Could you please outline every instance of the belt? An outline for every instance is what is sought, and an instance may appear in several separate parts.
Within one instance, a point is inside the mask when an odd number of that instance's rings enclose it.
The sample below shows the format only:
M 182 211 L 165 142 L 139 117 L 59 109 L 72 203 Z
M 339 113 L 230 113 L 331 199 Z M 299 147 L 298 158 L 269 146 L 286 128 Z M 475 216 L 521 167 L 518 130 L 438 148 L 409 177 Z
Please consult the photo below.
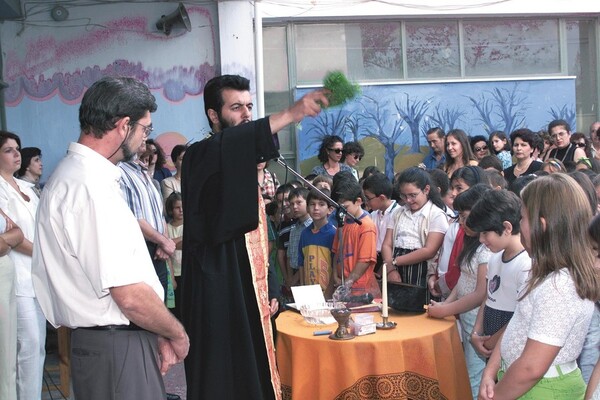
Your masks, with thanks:
M 578 366 L 576 361 L 567 362 L 562 364 L 551 365 L 547 372 L 544 374 L 543 378 L 547 379 L 548 378 L 555 378 L 564 375 L 568 374 L 576 370 Z M 505 372 L 508 369 L 503 359 L 501 359 L 501 370 Z
M 101 326 L 81 327 L 77 329 L 94 330 L 105 330 L 109 331 L 120 330 L 125 330 L 134 331 L 145 330 L 133 323 L 128 324 L 130 325 L 107 325 Z
M 577 361 L 572 361 L 568 362 L 562 364 L 552 365 L 544 375 L 544 378 L 553 378 L 568 374 L 568 373 L 572 372 L 578 368 Z

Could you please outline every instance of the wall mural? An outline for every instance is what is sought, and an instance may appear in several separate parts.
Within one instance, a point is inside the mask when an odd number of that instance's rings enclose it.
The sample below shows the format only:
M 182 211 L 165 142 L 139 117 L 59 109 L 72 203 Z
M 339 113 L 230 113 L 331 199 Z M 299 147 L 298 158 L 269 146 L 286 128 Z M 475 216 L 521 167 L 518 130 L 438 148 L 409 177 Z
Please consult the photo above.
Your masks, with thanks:
M 7 21 L 0 27 L 4 54 L 4 79 L 10 86 L 4 91 L 8 129 L 20 135 L 24 146 L 36 146 L 42 149 L 45 167 L 43 180 L 47 178 L 63 155 L 70 141 L 76 140 L 79 134 L 77 115 L 79 103 L 86 89 L 99 78 L 106 75 L 135 77 L 148 85 L 157 99 L 158 111 L 153 114 L 154 138 L 164 149 L 170 166 L 170 150 L 177 144 L 202 138 L 209 129 L 204 117 L 202 95 L 205 82 L 216 74 L 217 53 L 216 6 L 186 6 L 192 25 L 192 32 L 174 29 L 168 37 L 154 27 L 159 15 L 172 12 L 173 3 L 159 3 L 122 6 L 114 5 L 69 8 L 69 19 L 60 23 L 48 22 L 46 14 L 29 13 L 25 24 Z
M 487 137 L 489 133 L 498 130 L 509 133 L 518 128 L 527 127 L 535 131 L 545 129 L 552 119 L 566 119 L 575 131 L 575 78 L 514 81 L 465 82 L 366 86 L 362 88 L 362 95 L 340 107 L 328 109 L 316 118 L 305 118 L 297 128 L 297 147 L 302 173 L 307 174 L 318 161 L 316 157 L 323 136 L 332 134 L 340 136 L 344 141 L 360 141 L 367 151 L 359 166 L 363 169 L 371 164 L 377 166 L 390 177 L 396 172 L 419 163 L 428 151 L 425 132 L 430 128 L 439 126 L 447 132 L 458 127 L 471 135 L 483 135 Z M 309 89 L 298 89 L 296 95 L 299 99 Z

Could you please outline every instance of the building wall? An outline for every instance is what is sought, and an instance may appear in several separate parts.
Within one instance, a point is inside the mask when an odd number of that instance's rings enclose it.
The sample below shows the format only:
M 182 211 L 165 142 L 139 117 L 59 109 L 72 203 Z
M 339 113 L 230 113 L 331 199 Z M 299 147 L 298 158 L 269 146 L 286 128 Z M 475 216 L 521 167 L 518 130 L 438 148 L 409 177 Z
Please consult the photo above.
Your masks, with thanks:
M 21 136 L 23 147 L 34 146 L 42 149 L 45 168 L 43 180 L 47 179 L 70 142 L 78 139 L 79 131 L 77 111 L 82 95 L 93 82 L 103 75 L 122 75 L 136 77 L 148 85 L 157 99 L 158 109 L 153 115 L 154 132 L 151 137 L 156 138 L 168 156 L 173 145 L 203 138 L 209 130 L 204 113 L 202 95 L 204 84 L 219 71 L 219 61 L 217 3 L 185 5 L 191 24 L 191 33 L 180 27 L 174 27 L 169 37 L 157 30 L 155 24 L 160 17 L 174 12 L 178 5 L 172 2 L 140 3 L 104 3 L 72 2 L 63 4 L 69 13 L 67 20 L 58 22 L 51 19 L 50 11 L 54 4 L 25 4 L 26 17 L 24 21 L 6 21 L 0 24 L 0 37 L 3 56 L 3 78 L 10 86 L 4 90 L 7 128 Z

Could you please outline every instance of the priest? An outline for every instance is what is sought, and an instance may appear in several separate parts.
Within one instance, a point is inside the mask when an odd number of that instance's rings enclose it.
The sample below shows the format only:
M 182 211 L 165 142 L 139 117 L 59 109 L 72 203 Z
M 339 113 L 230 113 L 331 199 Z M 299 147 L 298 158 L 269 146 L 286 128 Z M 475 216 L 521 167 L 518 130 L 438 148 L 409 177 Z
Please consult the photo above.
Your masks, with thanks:
M 274 346 L 270 318 L 278 309 L 277 299 L 269 300 L 267 284 L 268 248 L 266 217 L 257 177 L 256 164 L 278 157 L 278 150 L 272 135 L 289 124 L 299 122 L 306 116 L 316 116 L 328 103 L 326 91 L 319 90 L 308 93 L 289 108 L 268 117 L 252 121 L 252 101 L 248 79 L 235 75 L 223 75 L 211 79 L 204 87 L 205 112 L 212 130 L 211 136 L 190 146 L 185 154 L 182 167 L 182 187 L 184 218 L 182 273 L 182 321 L 190 337 L 190 351 L 185 363 L 188 399 L 281 399 L 280 384 L 275 362 Z

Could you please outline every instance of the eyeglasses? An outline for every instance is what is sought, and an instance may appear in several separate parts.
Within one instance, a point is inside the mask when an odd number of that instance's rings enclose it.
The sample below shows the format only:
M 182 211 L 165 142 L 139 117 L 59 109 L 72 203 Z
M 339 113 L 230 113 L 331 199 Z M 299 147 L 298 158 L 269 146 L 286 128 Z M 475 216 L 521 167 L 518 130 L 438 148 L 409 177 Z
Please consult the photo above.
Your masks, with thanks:
M 488 147 L 489 146 L 485 145 L 481 147 L 476 147 L 475 146 L 474 151 L 477 152 L 488 150 Z
M 341 154 L 343 151 L 343 149 L 338 149 L 340 148 L 335 149 L 331 148 L 326 149 L 329 151 L 335 152 L 337 154 Z
M 584 148 L 586 147 L 586 143 L 576 142 L 578 143 L 574 143 L 576 147 L 580 148 Z
M 367 202 L 369 202 L 378 197 L 379 196 L 374 196 L 370 198 L 369 197 L 365 195 L 365 198 Z
M 154 129 L 151 124 L 147 126 L 142 124 L 138 122 L 133 122 L 132 125 L 138 125 L 142 127 L 143 129 L 144 137 L 148 137 L 152 132 Z
M 566 131 L 559 131 L 561 132 L 550 134 L 551 138 L 556 139 L 557 137 L 561 137 L 562 138 L 568 135 L 568 132 Z
M 362 156 L 357 154 L 353 154 L 352 156 L 355 160 L 360 161 L 362 158 Z
M 414 200 L 416 199 L 418 195 L 422 193 L 422 190 L 417 193 L 403 194 L 402 193 L 398 196 L 404 201 L 405 201 L 408 199 Z

